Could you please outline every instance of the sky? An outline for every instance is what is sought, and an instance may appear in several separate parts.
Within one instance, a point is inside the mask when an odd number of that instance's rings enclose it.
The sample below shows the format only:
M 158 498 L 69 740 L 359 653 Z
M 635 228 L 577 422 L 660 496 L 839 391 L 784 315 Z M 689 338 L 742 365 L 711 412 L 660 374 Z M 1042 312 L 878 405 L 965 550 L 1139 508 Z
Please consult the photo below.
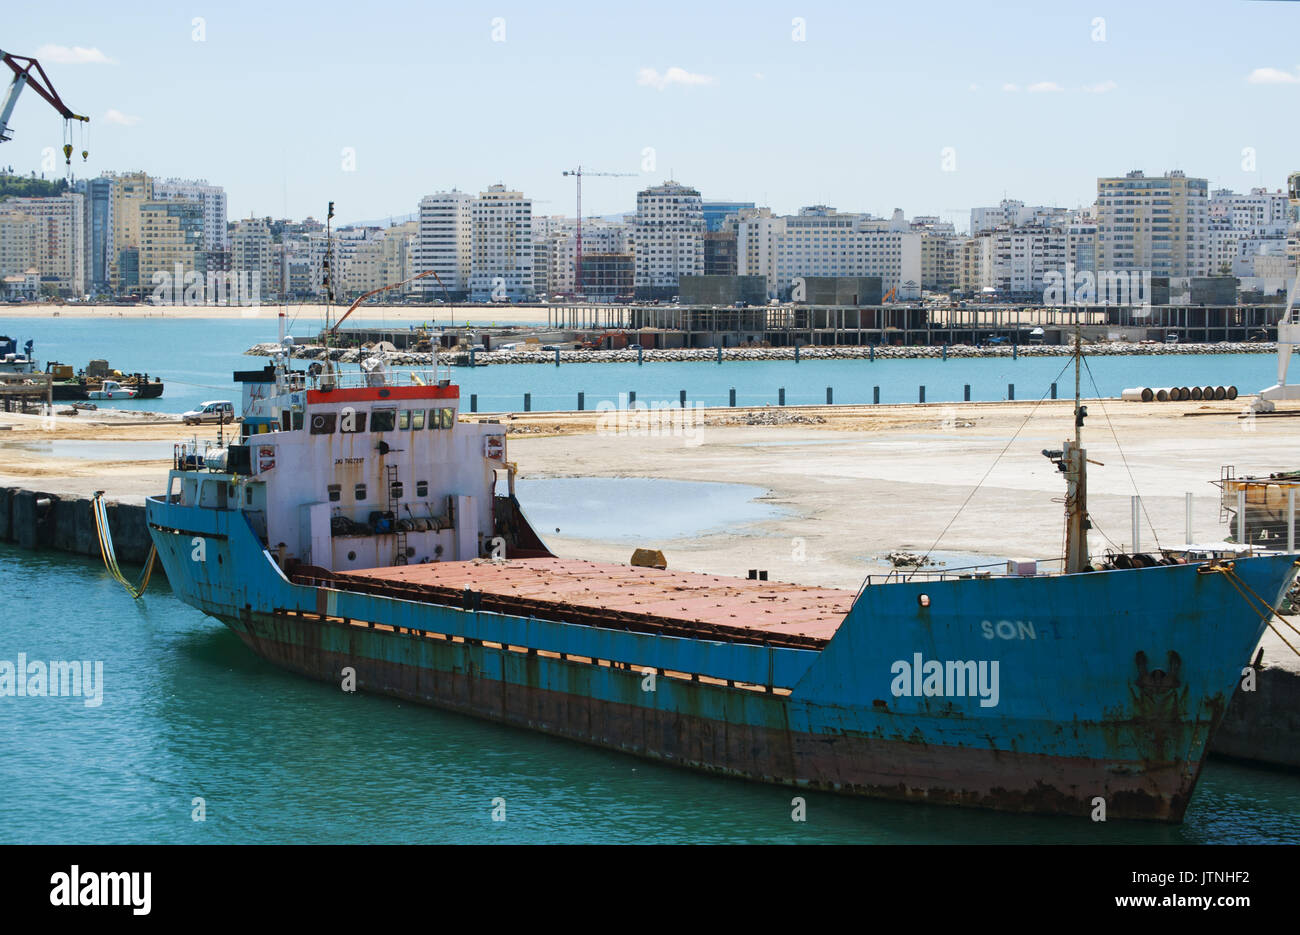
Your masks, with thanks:
M 966 227 L 971 207 L 1011 199 L 1076 208 L 1094 201 L 1097 176 L 1182 169 L 1218 188 L 1285 187 L 1288 172 L 1300 168 L 1295 113 L 1300 90 L 1300 3 L 1263 0 L 1166 3 L 1068 2 L 824 3 L 475 3 L 191 1 L 187 3 L 53 2 L 8 5 L 0 31 L 0 49 L 38 58 L 68 106 L 89 117 L 89 160 L 82 163 L 80 130 L 73 130 L 78 176 L 143 169 L 152 175 L 203 178 L 226 187 L 230 216 L 321 217 L 332 199 L 340 222 L 411 214 L 424 193 L 455 188 L 476 193 L 499 181 L 534 198 L 534 213 L 574 215 L 574 182 L 560 173 L 576 167 L 631 175 L 584 179 L 584 216 L 633 211 L 637 190 L 671 177 L 698 188 L 706 200 L 752 201 L 784 214 L 814 203 L 877 214 L 938 215 Z M 0 163 L 26 172 L 60 177 L 62 120 L 29 89 L 18 101 Z

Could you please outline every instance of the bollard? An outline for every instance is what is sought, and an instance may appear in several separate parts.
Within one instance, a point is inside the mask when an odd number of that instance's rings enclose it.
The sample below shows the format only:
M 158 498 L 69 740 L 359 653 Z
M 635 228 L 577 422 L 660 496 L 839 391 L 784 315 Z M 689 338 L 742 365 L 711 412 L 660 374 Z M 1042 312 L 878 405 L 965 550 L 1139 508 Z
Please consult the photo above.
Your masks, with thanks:
M 585 393 L 580 391 L 577 395 L 577 411 L 584 411 Z
M 478 411 L 477 406 L 477 394 L 471 394 L 470 399 L 470 412 L 475 413 Z
M 833 405 L 833 391 L 831 387 L 826 387 L 826 405 Z
M 687 396 L 686 392 L 683 388 L 679 393 L 679 399 L 681 408 L 684 409 L 686 408 Z
M 525 413 L 531 411 L 531 393 L 524 393 L 524 403 L 523 407 Z
M 1057 399 L 1057 385 L 1055 382 L 1050 385 L 1050 397 L 1053 401 Z
M 919 403 L 925 403 L 926 399 L 926 389 L 924 385 L 921 385 L 919 389 Z
M 879 404 L 880 400 L 880 387 L 876 385 L 873 389 L 873 404 Z
M 731 388 L 729 392 L 729 406 L 734 408 L 736 405 L 736 392 L 735 388 Z
M 785 406 L 785 387 L 780 387 L 778 393 L 778 406 Z
M 964 387 L 964 401 L 969 402 L 971 398 L 970 385 L 966 384 Z
M 1008 385 L 1008 400 L 1015 400 L 1014 391 L 1014 384 L 1010 383 Z

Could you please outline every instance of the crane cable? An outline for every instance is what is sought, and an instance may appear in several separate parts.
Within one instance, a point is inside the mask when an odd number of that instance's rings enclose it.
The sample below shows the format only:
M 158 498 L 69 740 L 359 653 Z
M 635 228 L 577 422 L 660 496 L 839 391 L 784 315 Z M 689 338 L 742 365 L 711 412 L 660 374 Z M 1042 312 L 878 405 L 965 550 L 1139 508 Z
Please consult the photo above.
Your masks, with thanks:
M 134 599 L 138 600 L 146 590 L 152 574 L 156 557 L 156 545 L 151 545 L 140 580 L 134 586 L 123 574 L 118 564 L 113 545 L 102 491 L 96 491 L 93 497 L 91 505 L 101 552 L 105 565 L 112 577 L 120 583 Z

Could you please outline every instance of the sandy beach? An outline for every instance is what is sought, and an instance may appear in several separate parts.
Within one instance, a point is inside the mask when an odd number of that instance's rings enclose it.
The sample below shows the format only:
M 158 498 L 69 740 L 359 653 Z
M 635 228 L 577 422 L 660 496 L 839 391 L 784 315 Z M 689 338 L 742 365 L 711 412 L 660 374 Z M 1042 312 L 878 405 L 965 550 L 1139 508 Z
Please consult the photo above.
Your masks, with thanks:
M 0 318 L 81 318 L 85 319 L 140 318 L 203 319 L 275 319 L 283 310 L 288 318 L 309 323 L 324 323 L 325 306 L 318 304 L 266 304 L 249 307 L 155 305 L 146 302 L 137 305 L 41 304 L 0 306 Z M 474 323 L 483 327 L 498 323 L 547 324 L 547 307 L 509 305 L 493 307 L 474 306 L 380 305 L 366 304 L 354 310 L 347 322 L 406 327 L 411 324 L 427 323 L 434 325 Z M 334 306 L 333 313 L 336 319 L 346 311 L 348 305 Z

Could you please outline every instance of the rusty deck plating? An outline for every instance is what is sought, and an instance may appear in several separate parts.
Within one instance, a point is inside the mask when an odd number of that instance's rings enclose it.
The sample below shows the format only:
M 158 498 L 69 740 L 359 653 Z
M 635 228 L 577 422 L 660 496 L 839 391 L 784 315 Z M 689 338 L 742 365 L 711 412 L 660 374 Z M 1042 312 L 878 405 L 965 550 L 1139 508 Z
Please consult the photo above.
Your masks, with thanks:
M 375 568 L 336 575 L 338 587 L 417 598 L 423 596 L 439 602 L 460 601 L 466 589 L 477 594 L 482 609 L 519 610 L 582 617 L 585 622 L 618 624 L 644 622 L 726 639 L 745 639 L 808 647 L 822 646 L 835 634 L 855 598 L 850 591 L 572 559 L 534 558 L 496 562 L 481 560 Z

